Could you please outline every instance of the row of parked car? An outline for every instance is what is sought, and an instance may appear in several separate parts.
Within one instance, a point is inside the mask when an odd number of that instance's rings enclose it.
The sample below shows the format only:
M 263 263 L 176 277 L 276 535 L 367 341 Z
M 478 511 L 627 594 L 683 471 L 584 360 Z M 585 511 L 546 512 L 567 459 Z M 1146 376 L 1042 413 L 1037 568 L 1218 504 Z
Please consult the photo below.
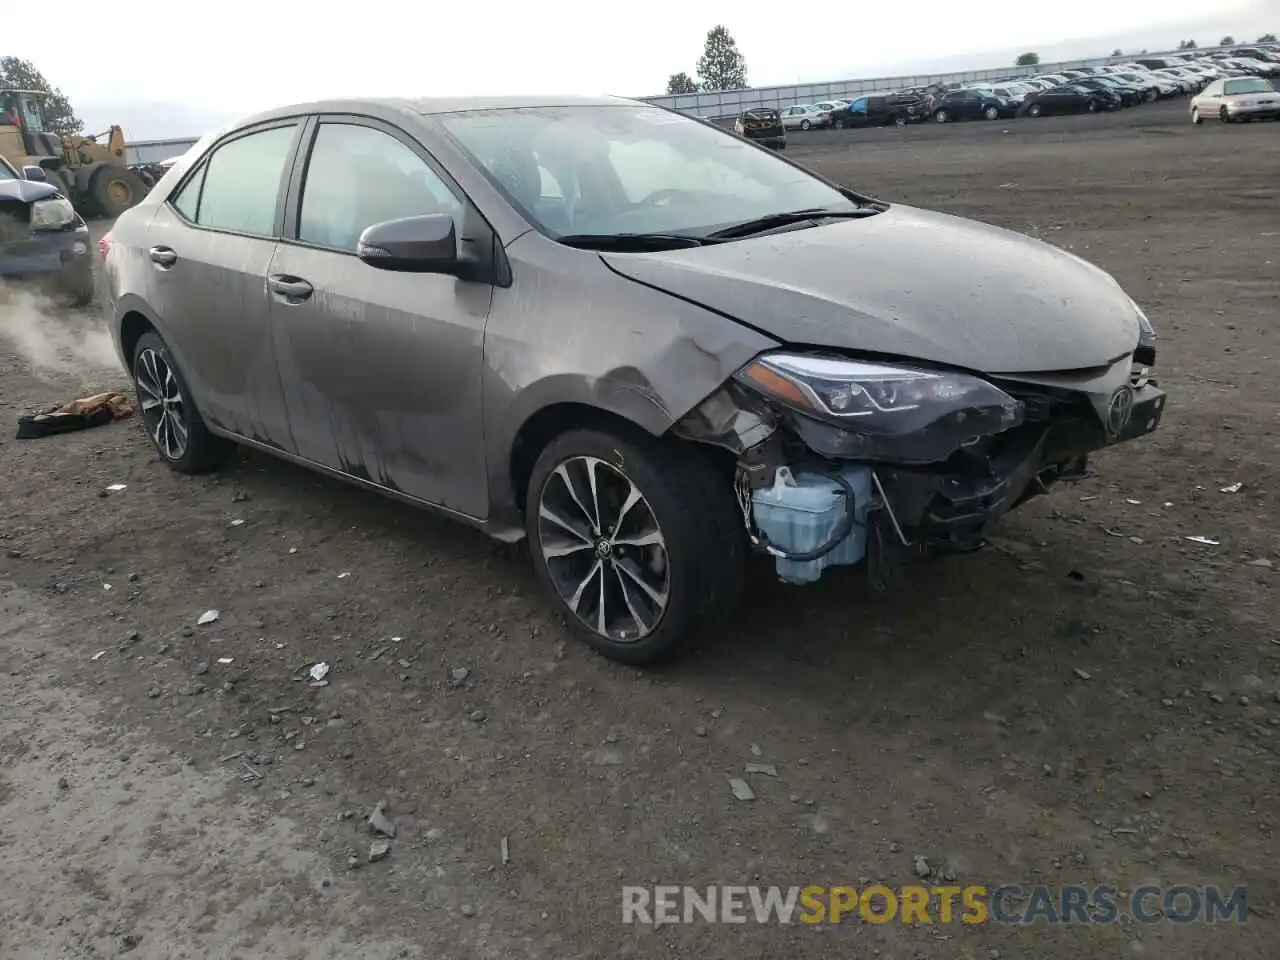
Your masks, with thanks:
M 1037 117 L 1053 114 L 1095 112 L 1119 109 L 1161 99 L 1197 93 L 1216 80 L 1234 78 L 1267 78 L 1280 75 L 1280 44 L 1264 44 L 1232 50 L 1137 59 L 1131 62 L 1073 69 L 1047 74 L 1011 76 L 1006 79 L 963 85 L 917 87 L 883 94 L 789 106 L 777 111 L 752 111 L 754 123 L 739 122 L 743 132 L 769 141 L 785 140 L 785 131 L 899 124 L 930 120 L 942 123 L 970 119 L 998 120 L 1020 116 Z

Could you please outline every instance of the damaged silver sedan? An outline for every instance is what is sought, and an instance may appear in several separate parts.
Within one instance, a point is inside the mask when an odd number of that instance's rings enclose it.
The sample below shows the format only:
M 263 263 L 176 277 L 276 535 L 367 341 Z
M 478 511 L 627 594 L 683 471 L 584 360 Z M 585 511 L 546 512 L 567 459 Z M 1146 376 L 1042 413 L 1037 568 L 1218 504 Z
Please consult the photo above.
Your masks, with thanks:
M 539 581 L 578 634 L 607 657 L 638 664 L 671 654 L 738 599 L 749 554 L 768 556 L 784 581 L 811 583 L 829 566 L 862 564 L 878 582 L 893 565 L 924 550 L 974 550 L 1007 511 L 1086 470 L 1089 453 L 1155 430 L 1166 398 L 1150 379 L 1155 336 L 1142 311 L 1107 274 L 1071 254 L 1008 231 L 859 195 L 712 124 L 620 98 L 499 100 L 333 101 L 277 109 L 226 128 L 190 150 L 104 241 L 117 347 L 136 384 L 142 421 L 164 461 L 187 473 L 216 467 L 236 444 L 247 445 L 413 503 L 442 510 L 506 540 L 528 539 Z

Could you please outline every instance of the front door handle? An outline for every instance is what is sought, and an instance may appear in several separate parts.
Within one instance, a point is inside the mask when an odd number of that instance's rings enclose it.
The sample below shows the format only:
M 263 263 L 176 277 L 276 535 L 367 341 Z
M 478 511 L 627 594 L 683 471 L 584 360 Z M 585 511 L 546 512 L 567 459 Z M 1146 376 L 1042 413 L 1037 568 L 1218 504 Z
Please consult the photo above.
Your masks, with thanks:
M 303 279 L 287 275 L 272 275 L 268 280 L 268 287 L 272 294 L 288 303 L 294 304 L 303 302 L 309 298 L 314 291 L 313 285 Z
M 149 256 L 153 263 L 162 268 L 166 269 L 173 266 L 179 258 L 173 249 L 166 246 L 154 246 L 149 249 Z

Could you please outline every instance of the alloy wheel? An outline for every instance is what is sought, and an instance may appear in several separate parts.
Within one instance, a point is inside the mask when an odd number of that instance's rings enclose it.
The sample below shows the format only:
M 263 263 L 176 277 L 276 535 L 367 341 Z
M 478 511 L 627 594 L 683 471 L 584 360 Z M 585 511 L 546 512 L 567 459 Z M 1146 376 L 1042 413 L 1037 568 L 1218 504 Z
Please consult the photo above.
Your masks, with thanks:
M 188 421 L 188 407 L 175 374 L 163 356 L 155 350 L 145 349 L 140 351 L 135 363 L 135 378 L 141 415 L 144 426 L 159 451 L 170 461 L 179 461 L 186 452 L 190 435 L 190 425 Z
M 539 496 L 537 526 L 539 547 L 552 583 L 561 600 L 585 626 L 604 639 L 619 643 L 634 643 L 658 628 L 670 597 L 671 583 L 666 541 L 652 508 L 639 489 L 620 469 L 598 458 L 580 455 L 563 461 L 548 475 Z

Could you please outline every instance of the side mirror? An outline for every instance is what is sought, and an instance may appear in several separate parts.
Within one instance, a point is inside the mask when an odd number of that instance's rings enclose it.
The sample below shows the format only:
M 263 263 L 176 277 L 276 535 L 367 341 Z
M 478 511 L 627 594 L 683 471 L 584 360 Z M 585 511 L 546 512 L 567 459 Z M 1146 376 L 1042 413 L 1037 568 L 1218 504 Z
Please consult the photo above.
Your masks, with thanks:
M 376 268 L 390 271 L 426 273 L 455 273 L 459 267 L 456 232 L 453 217 L 447 214 L 431 214 L 376 223 L 366 228 L 358 240 L 357 255 L 361 261 Z
M 42 167 L 34 165 L 26 165 L 21 169 L 24 179 L 34 182 L 48 182 L 48 178 L 46 173 Z

